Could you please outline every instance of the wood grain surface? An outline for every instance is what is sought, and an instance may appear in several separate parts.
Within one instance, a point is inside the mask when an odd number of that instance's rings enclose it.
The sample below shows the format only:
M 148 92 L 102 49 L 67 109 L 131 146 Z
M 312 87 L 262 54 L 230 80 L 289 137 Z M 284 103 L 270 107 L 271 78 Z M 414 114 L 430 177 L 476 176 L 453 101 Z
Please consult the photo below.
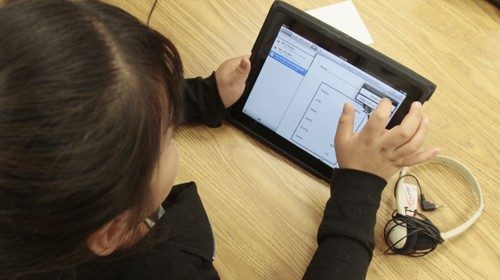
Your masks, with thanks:
M 432 129 L 425 146 L 440 146 L 444 154 L 463 162 L 475 173 L 484 190 L 485 210 L 478 222 L 464 234 L 446 242 L 425 258 L 415 258 L 384 255 L 383 228 L 395 206 L 392 196 L 394 179 L 389 183 L 384 192 L 376 227 L 376 248 L 366 279 L 500 279 L 499 215 L 500 97 L 500 11 L 485 0 L 355 0 L 354 2 L 374 39 L 372 47 L 418 72 L 437 84 L 438 88 L 425 110 L 431 118 Z M 193 127 L 181 129 L 177 136 L 181 152 L 181 168 L 177 182 L 196 181 L 215 232 L 217 243 L 216 267 L 223 279 L 300 279 L 316 248 L 316 233 L 329 192 L 327 185 L 228 124 L 216 129 Z M 224 59 L 249 53 L 272 1 L 225 0 L 159 0 L 150 24 L 173 41 L 182 55 L 186 76 L 208 76 Z M 472 213 L 475 197 L 459 175 L 437 165 L 423 165 L 413 170 L 420 179 L 429 200 L 450 206 L 427 215 L 443 230 L 447 230 L 464 221 Z M 153 1 L 109 0 L 145 22 Z M 329 0 L 288 0 L 292 4 L 305 10 L 338 2 Z

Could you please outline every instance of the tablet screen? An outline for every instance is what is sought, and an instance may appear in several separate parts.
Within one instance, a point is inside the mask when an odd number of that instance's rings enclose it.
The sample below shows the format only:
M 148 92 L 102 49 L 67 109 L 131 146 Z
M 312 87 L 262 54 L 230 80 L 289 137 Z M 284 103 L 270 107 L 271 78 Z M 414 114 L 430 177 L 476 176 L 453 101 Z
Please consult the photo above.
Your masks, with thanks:
M 366 123 L 371 113 L 383 97 L 390 99 L 393 104 L 391 118 L 407 96 L 405 92 L 394 88 L 357 67 L 346 59 L 322 48 L 291 30 L 284 24 L 280 29 L 273 43 L 252 89 L 242 109 L 243 113 L 331 167 L 338 167 L 333 145 L 333 141 L 338 122 L 344 103 L 351 103 L 355 110 L 355 131 L 361 130 Z

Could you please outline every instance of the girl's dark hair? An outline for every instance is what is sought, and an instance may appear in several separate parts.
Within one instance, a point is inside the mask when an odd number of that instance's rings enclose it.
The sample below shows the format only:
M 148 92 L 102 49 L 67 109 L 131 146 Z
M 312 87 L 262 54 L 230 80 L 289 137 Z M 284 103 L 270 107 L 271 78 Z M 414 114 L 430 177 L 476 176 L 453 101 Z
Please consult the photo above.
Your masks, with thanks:
M 178 52 L 169 40 L 120 9 L 97 1 L 22 0 L 7 2 L 0 10 L 0 279 L 14 279 L 35 278 L 48 272 L 69 269 L 92 258 L 85 242 L 91 233 L 129 208 L 136 215 L 130 226 L 140 223 L 150 198 L 150 180 L 159 158 L 162 137 L 168 126 L 176 125 L 181 117 L 182 66 Z

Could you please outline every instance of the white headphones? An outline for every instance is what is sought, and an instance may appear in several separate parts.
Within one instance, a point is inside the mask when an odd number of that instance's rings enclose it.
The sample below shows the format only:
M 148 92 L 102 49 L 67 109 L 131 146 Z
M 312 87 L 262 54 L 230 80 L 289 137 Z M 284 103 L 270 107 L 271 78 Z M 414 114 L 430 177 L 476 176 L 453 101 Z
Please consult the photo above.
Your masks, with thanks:
M 422 256 L 430 252 L 436 248 L 438 244 L 443 242 L 444 240 L 452 238 L 462 233 L 472 225 L 480 216 L 484 207 L 481 188 L 477 180 L 470 170 L 459 162 L 446 156 L 438 156 L 428 163 L 434 163 L 441 164 L 456 171 L 464 177 L 475 193 L 478 201 L 477 208 L 475 212 L 466 222 L 455 228 L 449 231 L 441 233 L 437 228 L 429 219 L 417 212 L 416 202 L 419 196 L 416 195 L 417 189 L 413 192 L 405 186 L 404 177 L 412 177 L 418 181 L 416 177 L 407 173 L 408 168 L 403 168 L 400 173 L 400 177 L 395 187 L 395 193 L 397 205 L 397 210 L 393 213 L 392 218 L 386 225 L 384 231 L 384 237 L 388 247 L 386 253 L 391 251 L 395 254 L 400 254 L 414 256 Z M 419 184 L 420 198 L 421 204 L 426 203 L 433 206 L 436 206 L 426 201 L 422 193 Z M 414 209 L 409 209 L 408 201 L 410 196 L 410 202 L 415 202 Z

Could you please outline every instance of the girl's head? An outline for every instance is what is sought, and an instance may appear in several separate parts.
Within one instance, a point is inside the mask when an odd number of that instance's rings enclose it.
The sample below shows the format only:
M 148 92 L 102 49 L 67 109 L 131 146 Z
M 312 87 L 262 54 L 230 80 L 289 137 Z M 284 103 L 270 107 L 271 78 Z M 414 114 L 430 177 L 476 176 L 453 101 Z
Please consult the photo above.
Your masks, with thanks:
M 132 232 L 165 198 L 173 182 L 177 167 L 175 145 L 172 141 L 172 129 L 180 121 L 182 110 L 181 94 L 182 68 L 179 55 L 170 41 L 122 10 L 96 1 L 75 1 L 49 0 L 27 1 L 8 1 L 0 10 L 0 278 L 32 275 L 60 269 L 85 261 L 95 255 L 107 255 L 119 249 L 128 232 Z

